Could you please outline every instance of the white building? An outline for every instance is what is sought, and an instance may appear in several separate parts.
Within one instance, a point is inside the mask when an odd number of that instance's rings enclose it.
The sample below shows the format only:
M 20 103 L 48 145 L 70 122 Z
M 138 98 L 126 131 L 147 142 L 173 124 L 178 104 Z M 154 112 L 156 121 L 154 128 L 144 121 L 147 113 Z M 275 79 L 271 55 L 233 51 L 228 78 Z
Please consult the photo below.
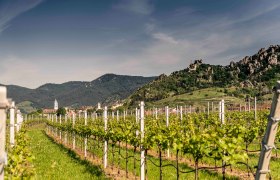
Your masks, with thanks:
M 101 103 L 98 103 L 97 108 L 97 109 L 101 109 Z
M 58 103 L 56 99 L 55 98 L 54 105 L 54 109 L 57 110 L 58 110 Z

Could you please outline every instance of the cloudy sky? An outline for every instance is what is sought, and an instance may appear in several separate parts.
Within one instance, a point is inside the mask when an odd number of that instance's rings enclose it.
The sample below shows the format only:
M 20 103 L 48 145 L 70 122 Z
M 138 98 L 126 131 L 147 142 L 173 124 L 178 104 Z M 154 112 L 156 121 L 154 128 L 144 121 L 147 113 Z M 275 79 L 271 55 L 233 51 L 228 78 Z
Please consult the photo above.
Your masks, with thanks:
M 168 74 L 176 70 L 185 69 L 193 59 L 203 59 L 206 63 L 227 65 L 232 60 L 236 61 L 247 55 L 251 55 L 257 52 L 261 47 L 267 47 L 272 44 L 280 44 L 280 1 L 276 0 L 176 0 L 0 0 L 0 84 L 15 84 L 31 88 L 35 88 L 47 82 L 58 83 L 75 80 L 84 81 L 90 81 L 106 73 L 111 73 L 148 76 L 164 73 Z

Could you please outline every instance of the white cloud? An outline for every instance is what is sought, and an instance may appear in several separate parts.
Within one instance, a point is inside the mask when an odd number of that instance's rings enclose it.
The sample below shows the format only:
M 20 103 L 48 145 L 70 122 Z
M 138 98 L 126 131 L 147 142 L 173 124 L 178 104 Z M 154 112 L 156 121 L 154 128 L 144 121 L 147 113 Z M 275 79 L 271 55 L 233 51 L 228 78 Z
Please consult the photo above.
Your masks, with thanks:
M 16 17 L 21 14 L 35 7 L 39 4 L 43 2 L 43 0 L 5 0 L 1 2 L 0 3 L 0 33 L 4 31 L 9 26 L 9 22 Z
M 161 41 L 173 44 L 178 44 L 178 41 L 177 41 L 172 37 L 171 36 L 164 33 L 156 33 L 152 34 L 153 37 L 154 38 Z

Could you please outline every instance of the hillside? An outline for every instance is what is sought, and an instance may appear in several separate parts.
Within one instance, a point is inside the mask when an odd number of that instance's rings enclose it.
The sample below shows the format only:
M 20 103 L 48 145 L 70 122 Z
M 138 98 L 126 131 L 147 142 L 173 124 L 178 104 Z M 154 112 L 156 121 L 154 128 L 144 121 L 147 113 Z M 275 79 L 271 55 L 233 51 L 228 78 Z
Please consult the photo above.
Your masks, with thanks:
M 178 71 L 172 73 L 168 76 L 164 74 L 161 75 L 153 81 L 144 86 L 131 95 L 127 101 L 128 106 L 137 104 L 139 100 L 143 100 L 147 102 L 153 102 L 187 93 L 200 89 L 215 87 L 222 88 L 225 94 L 239 98 L 245 98 L 249 96 L 257 96 L 260 100 L 265 94 L 270 94 L 273 86 L 275 84 L 276 80 L 280 78 L 280 62 L 277 61 L 280 57 L 280 45 L 272 45 L 266 49 L 264 48 L 260 49 L 257 53 L 251 56 L 247 56 L 237 62 L 230 62 L 230 64 L 226 66 L 205 64 L 202 60 L 196 60 L 185 69 Z M 234 90 L 228 90 L 233 88 Z
M 151 81 L 156 77 L 151 77 L 131 76 L 110 74 L 106 74 L 90 82 L 82 82 L 78 81 L 72 82 L 68 82 L 61 84 L 46 84 L 36 89 L 30 89 L 12 85 L 7 86 L 8 92 L 8 97 L 12 98 L 17 104 L 24 105 L 28 104 L 36 108 L 52 108 L 53 106 L 54 99 L 57 99 L 59 103 L 59 106 L 86 106 L 95 105 L 99 102 L 104 103 L 110 103 L 121 100 L 128 97 L 132 93 L 138 88 Z M 27 108 L 32 110 L 32 107 Z

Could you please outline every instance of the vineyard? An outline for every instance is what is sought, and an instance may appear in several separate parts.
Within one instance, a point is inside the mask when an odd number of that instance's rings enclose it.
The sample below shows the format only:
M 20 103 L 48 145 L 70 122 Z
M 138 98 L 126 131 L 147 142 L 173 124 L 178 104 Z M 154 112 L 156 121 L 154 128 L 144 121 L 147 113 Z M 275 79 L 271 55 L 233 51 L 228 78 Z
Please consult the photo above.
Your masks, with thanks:
M 255 179 L 260 153 L 264 145 L 263 138 L 266 132 L 269 112 L 265 110 L 257 112 L 256 102 L 252 111 L 227 111 L 223 100 L 217 104 L 218 109 L 208 107 L 208 111 L 197 111 L 181 107 L 172 107 L 145 109 L 144 101 L 140 103 L 139 108 L 122 111 L 109 111 L 105 106 L 102 111 L 94 112 L 90 114 L 85 111 L 83 114 L 67 116 L 58 116 L 54 114 L 35 116 L 26 116 L 23 125 L 10 123 L 10 127 L 17 126 L 14 144 L 7 142 L 8 160 L 5 169 L 5 178 L 18 177 L 31 177 L 36 174 L 36 170 L 33 166 L 34 157 L 28 146 L 28 138 L 26 138 L 26 129 L 40 125 L 48 137 L 56 144 L 60 144 L 65 148 L 70 150 L 84 160 L 94 165 L 100 166 L 106 177 L 114 179 L 237 179 Z M 280 179 L 280 158 L 276 149 L 268 149 L 273 151 L 270 165 L 270 169 L 267 178 Z M 12 142 L 14 128 L 11 128 L 5 133 Z M 280 134 L 279 129 L 275 140 L 276 148 L 280 141 Z M 14 117 L 11 112 L 9 116 L 12 121 Z

